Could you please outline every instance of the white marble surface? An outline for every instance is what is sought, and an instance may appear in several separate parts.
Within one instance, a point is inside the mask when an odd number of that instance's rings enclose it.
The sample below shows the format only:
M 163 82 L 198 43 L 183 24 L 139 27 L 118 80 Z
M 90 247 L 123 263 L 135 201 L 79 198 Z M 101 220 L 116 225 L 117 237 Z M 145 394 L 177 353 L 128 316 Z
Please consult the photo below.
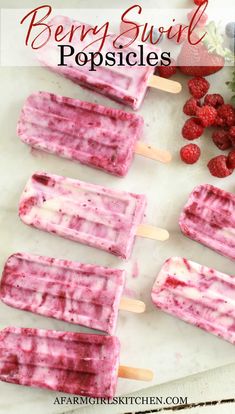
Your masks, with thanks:
M 15 133 L 16 123 L 22 103 L 28 94 L 36 90 L 44 90 L 101 103 L 115 107 L 123 107 L 107 99 L 91 92 L 86 91 L 64 79 L 42 68 L 1 68 L 1 81 L 0 120 L 1 124 L 0 157 L 1 190 L 0 207 L 1 250 L 0 267 L 12 252 L 22 251 L 105 265 L 124 267 L 129 271 L 126 287 L 127 292 L 145 301 L 148 310 L 142 315 L 132 315 L 120 311 L 117 333 L 122 343 L 121 363 L 154 369 L 155 375 L 154 384 L 159 384 L 235 361 L 234 346 L 154 309 L 150 299 L 150 290 L 163 261 L 171 255 L 180 255 L 230 274 L 234 273 L 234 264 L 229 260 L 184 237 L 179 231 L 178 218 L 181 209 L 193 187 L 200 183 L 210 183 L 234 192 L 234 175 L 222 181 L 212 177 L 207 173 L 206 162 L 220 151 L 211 143 L 208 133 L 199 140 L 203 153 L 200 160 L 195 166 L 187 166 L 180 162 L 178 156 L 179 149 L 184 143 L 179 132 L 185 119 L 181 109 L 187 97 L 186 79 L 176 76 L 185 85 L 182 94 L 178 96 L 170 96 L 160 92 L 150 91 L 140 112 L 144 116 L 146 124 L 144 139 L 154 145 L 170 150 L 173 154 L 173 162 L 167 166 L 136 157 L 128 176 L 124 179 L 119 179 L 81 165 L 33 151 L 19 141 Z M 127 263 L 107 254 L 27 227 L 21 223 L 17 215 L 17 205 L 20 194 L 29 175 L 39 169 L 120 189 L 146 193 L 148 198 L 147 219 L 149 223 L 167 228 L 170 232 L 170 240 L 164 243 L 141 239 L 136 241 L 132 259 Z M 41 413 L 61 412 L 61 407 L 52 406 L 56 393 L 0 383 L 0 413 Z M 79 327 L 16 310 L 0 304 L 0 328 L 11 325 L 81 331 Z M 229 93 L 224 83 L 229 77 L 229 68 L 210 78 L 212 86 L 211 91 L 219 91 L 229 98 Z M 132 392 L 150 385 L 145 383 L 123 380 L 119 379 L 118 394 Z M 139 268 L 139 275 L 136 279 L 131 276 L 133 264 L 137 261 Z M 29 7 L 36 2 L 25 1 L 24 7 Z M 9 2 L 1 1 L 1 7 L 9 7 Z M 69 1 L 65 7 L 74 7 L 75 2 Z M 80 1 L 79 6 L 84 7 L 86 2 Z M 125 6 L 123 1 L 118 3 L 118 7 Z M 153 2 L 147 2 L 146 6 L 151 7 Z M 58 8 L 58 2 L 53 2 Z M 183 6 L 189 5 L 185 1 Z
M 141 410 L 145 414 L 149 413 L 174 414 L 178 413 L 183 414 L 234 414 L 235 410 L 235 406 L 234 396 L 235 378 L 234 374 L 235 370 L 235 364 L 231 364 L 226 366 L 188 377 L 157 386 L 151 387 L 139 393 L 132 393 L 131 396 L 138 397 L 141 395 L 143 397 L 154 397 L 162 398 L 163 403 L 153 404 L 149 403 L 141 406 L 136 404 L 131 404 L 115 406 L 110 406 L 84 407 L 76 410 L 74 405 L 69 412 L 69 414 L 103 414 L 140 413 Z M 172 404 L 166 404 L 166 399 L 169 397 L 187 398 L 186 408 L 182 408 L 178 411 Z M 179 405 L 184 405 L 184 403 Z

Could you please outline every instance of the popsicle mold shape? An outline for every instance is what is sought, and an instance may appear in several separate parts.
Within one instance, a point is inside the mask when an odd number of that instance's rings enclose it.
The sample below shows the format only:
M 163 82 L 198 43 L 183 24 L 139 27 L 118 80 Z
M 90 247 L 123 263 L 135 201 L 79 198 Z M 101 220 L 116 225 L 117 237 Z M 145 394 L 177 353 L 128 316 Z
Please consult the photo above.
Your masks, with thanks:
M 125 378 L 147 381 L 151 381 L 153 377 L 152 371 L 147 369 L 119 366 L 120 343 L 117 337 L 92 334 L 25 328 L 9 327 L 0 331 L 0 380 L 5 382 L 34 387 L 44 388 L 60 392 L 95 397 L 112 398 L 115 394 L 118 376 Z
M 188 200 L 180 216 L 179 223 L 182 233 L 192 239 L 203 244 L 221 254 L 228 257 L 233 260 L 235 259 L 235 194 L 222 190 L 209 184 L 204 184 L 196 187 L 190 195 Z
M 179 93 L 182 88 L 180 83 L 154 75 L 155 67 L 147 65 L 140 65 L 108 66 L 104 64 L 96 67 L 94 71 L 90 71 L 89 64 L 79 65 L 75 62 L 75 56 L 72 55 L 66 58 L 66 66 L 57 65 L 61 60 L 60 55 L 61 51 L 52 34 L 51 39 L 37 51 L 37 57 L 41 64 L 80 85 L 93 90 L 123 104 L 131 106 L 135 110 L 141 106 L 148 88 L 150 86 L 173 93 Z M 139 47 L 136 43 L 122 48 L 123 44 L 127 46 L 130 42 L 130 39 L 123 37 L 116 41 L 117 34 L 109 35 L 102 49 L 102 55 L 104 56 L 108 53 L 115 53 L 120 52 L 119 46 L 124 55 L 128 54 L 133 57 L 133 52 L 141 61 L 141 53 L 145 56 L 149 53 L 154 52 L 160 53 L 160 49 L 153 48 L 145 43 L 141 52 Z M 75 48 L 77 54 L 82 51 L 97 53 L 97 42 L 94 44 L 94 37 L 89 30 L 93 27 L 86 23 L 86 37 L 81 44 L 80 50 L 78 50 L 79 40 L 73 38 L 69 45 Z M 78 27 L 84 24 L 64 16 L 56 16 L 50 22 L 52 32 L 59 25 L 63 25 L 65 31 L 69 31 L 72 25 Z M 113 46 L 114 41 L 116 47 Z M 131 65 L 133 59 L 131 58 Z
M 125 281 L 125 274 L 124 270 L 114 269 L 71 261 L 42 256 L 38 256 L 25 253 L 18 253 L 10 256 L 5 264 L 1 281 L 0 290 L 0 299 L 6 304 L 13 307 L 66 321 L 70 323 L 82 325 L 91 328 L 99 330 L 112 334 L 115 332 L 119 307 Z
M 128 171 L 132 162 L 137 140 L 141 138 L 144 123 L 143 118 L 139 115 L 125 112 L 120 110 L 57 95 L 45 92 L 33 93 L 28 97 L 22 109 L 17 129 L 17 133 L 21 140 L 32 147 L 41 150 L 75 161 L 78 161 L 89 166 L 101 169 L 109 173 L 119 176 L 124 176 Z M 162 158 L 160 153 L 159 157 Z
M 100 335 L 37 329 L 10 327 L 0 331 L 0 380 L 7 382 L 34 387 L 45 388 L 56 391 L 95 397 L 112 397 L 115 393 L 117 381 L 119 362 L 120 343 L 117 337 Z
M 211 268 L 204 266 L 181 257 L 172 257 L 164 263 L 157 277 L 152 289 L 151 295 L 154 305 L 158 308 L 184 321 L 201 328 L 230 342 L 235 345 L 235 278 Z
M 36 172 L 28 181 L 21 197 L 19 205 L 19 213 L 20 217 L 24 223 L 45 231 L 104 250 L 126 259 L 130 257 L 132 250 L 138 226 L 143 220 L 146 204 L 146 199 L 144 195 L 135 194 L 122 191 L 118 191 L 76 180 L 42 172 Z

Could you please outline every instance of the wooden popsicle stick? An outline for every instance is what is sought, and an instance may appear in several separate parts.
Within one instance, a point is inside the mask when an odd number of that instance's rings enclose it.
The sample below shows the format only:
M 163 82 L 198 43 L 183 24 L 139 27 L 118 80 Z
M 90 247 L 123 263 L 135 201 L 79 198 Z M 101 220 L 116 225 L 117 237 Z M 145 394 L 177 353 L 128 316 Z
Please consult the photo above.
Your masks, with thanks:
M 136 368 L 132 367 L 124 366 L 119 366 L 118 375 L 118 377 L 125 378 L 133 379 L 137 380 L 146 381 L 151 381 L 153 378 L 153 373 L 151 370 L 147 369 Z
M 140 141 L 137 141 L 134 151 L 137 154 L 148 158 L 166 163 L 170 162 L 172 160 L 172 156 L 171 155 L 168 151 L 155 148 L 151 147 L 150 145 L 146 145 L 146 144 Z
M 178 82 L 168 79 L 158 76 L 154 75 L 149 79 L 148 84 L 148 86 L 151 87 L 164 91 L 175 94 L 179 93 L 182 89 L 182 85 Z
M 122 297 L 119 305 L 119 309 L 129 311 L 135 313 L 142 313 L 144 312 L 146 307 L 144 302 L 142 302 L 142 301 L 129 298 Z
M 136 235 L 141 237 L 148 238 L 161 241 L 164 241 L 169 239 L 169 234 L 167 230 L 159 228 L 150 225 L 144 224 L 142 224 L 138 226 L 137 230 Z

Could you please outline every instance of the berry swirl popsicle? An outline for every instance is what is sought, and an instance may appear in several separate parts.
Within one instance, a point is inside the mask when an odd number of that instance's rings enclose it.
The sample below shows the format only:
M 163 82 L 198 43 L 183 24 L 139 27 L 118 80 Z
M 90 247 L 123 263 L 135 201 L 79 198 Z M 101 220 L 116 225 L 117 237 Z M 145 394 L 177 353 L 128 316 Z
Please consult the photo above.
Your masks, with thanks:
M 125 280 L 125 271 L 120 269 L 114 269 L 71 261 L 23 253 L 18 253 L 10 256 L 5 264 L 0 286 L 0 299 L 6 304 L 15 308 L 62 320 L 71 323 L 103 331 L 109 334 L 114 334 L 117 322 L 119 309 L 127 310 L 138 313 L 144 312 L 145 304 L 138 300 L 122 297 Z
M 9 327 L 0 331 L 0 380 L 6 382 L 27 386 L 42 388 L 61 392 L 95 397 L 112 398 L 115 394 L 118 376 L 149 381 L 153 375 L 150 370 L 119 366 L 120 343 L 117 337 L 91 334 L 39 329 Z
M 144 195 L 125 192 L 111 189 L 73 179 L 37 171 L 28 181 L 21 197 L 19 205 L 19 215 L 22 221 L 26 224 L 51 233 L 101 249 L 126 259 L 130 257 L 136 235 L 163 241 L 169 239 L 169 234 L 166 230 L 142 224 L 146 205 L 146 199 Z
M 235 194 L 228 192 L 208 184 L 197 186 L 190 195 L 188 200 L 181 214 L 179 221 L 180 228 L 184 235 L 194 240 L 203 244 L 221 254 L 235 261 Z
M 162 267 L 153 286 L 151 294 L 152 300 L 155 306 L 160 309 L 191 324 L 201 328 L 230 342 L 235 345 L 235 278 L 226 274 L 180 257 L 172 257 L 165 262 Z
M 52 36 L 50 40 L 42 47 L 37 52 L 37 58 L 43 65 L 80 85 L 93 90 L 125 105 L 131 106 L 135 110 L 140 107 L 147 91 L 148 87 L 152 87 L 174 93 L 179 93 L 182 88 L 180 83 L 154 75 L 155 67 L 151 66 L 131 65 L 119 65 L 108 66 L 104 64 L 95 68 L 95 71 L 91 71 L 88 64 L 82 65 L 82 61 L 79 66 L 75 61 L 74 56 L 68 56 L 64 66 L 58 64 L 61 62 L 60 53 L 60 49 Z M 86 30 L 86 36 L 84 41 L 79 45 L 79 37 L 71 40 L 70 45 L 79 53 L 83 51 L 87 53 L 97 53 L 97 42 L 94 42 L 94 37 L 91 33 L 92 26 L 85 24 Z M 81 28 L 84 24 L 64 16 L 56 16 L 49 23 L 52 31 L 61 24 L 66 32 L 70 30 L 71 26 Z M 117 46 L 128 45 L 131 39 L 125 38 L 116 43 L 116 49 L 112 44 L 118 36 L 110 34 L 106 40 L 102 50 L 102 55 L 111 54 L 115 54 L 120 51 Z M 136 43 L 121 49 L 123 54 L 136 55 L 136 59 L 140 62 L 140 50 Z M 153 53 L 153 48 L 144 43 L 144 54 Z M 154 51 L 160 54 L 160 50 L 155 48 Z M 78 46 L 81 46 L 79 51 Z
M 166 163 L 172 159 L 168 151 L 152 148 L 139 140 L 142 134 L 144 121 L 142 117 L 138 115 L 80 100 L 60 96 L 45 92 L 33 93 L 28 97 L 21 112 L 17 128 L 17 133 L 21 140 L 32 147 L 94 167 L 101 169 L 106 172 L 119 176 L 125 176 L 131 165 L 135 153 Z

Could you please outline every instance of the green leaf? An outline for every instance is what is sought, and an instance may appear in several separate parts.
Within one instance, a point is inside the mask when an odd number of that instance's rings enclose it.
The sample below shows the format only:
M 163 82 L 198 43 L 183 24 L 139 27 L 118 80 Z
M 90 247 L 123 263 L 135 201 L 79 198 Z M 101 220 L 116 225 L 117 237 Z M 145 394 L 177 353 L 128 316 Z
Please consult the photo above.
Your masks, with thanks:
M 228 85 L 229 89 L 231 89 L 234 93 L 235 91 L 235 71 L 233 71 L 233 76 L 231 81 L 225 83 Z
M 204 37 L 203 42 L 207 48 L 210 53 L 215 53 L 223 57 L 226 61 L 234 63 L 234 55 L 232 51 L 224 46 L 224 37 L 222 34 L 221 29 L 220 27 L 216 25 L 214 21 L 210 21 L 203 29 L 204 30 L 199 30 L 199 33 L 201 37 L 206 31 L 206 36 Z

